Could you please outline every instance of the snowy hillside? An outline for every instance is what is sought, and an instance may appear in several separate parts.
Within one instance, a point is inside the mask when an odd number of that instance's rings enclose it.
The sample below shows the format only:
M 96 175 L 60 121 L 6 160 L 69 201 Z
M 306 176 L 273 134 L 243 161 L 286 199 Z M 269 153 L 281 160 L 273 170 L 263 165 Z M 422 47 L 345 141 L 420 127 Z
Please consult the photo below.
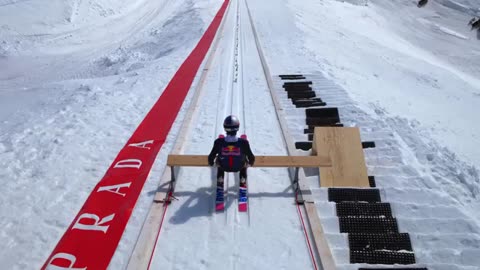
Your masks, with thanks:
M 448 1 L 441 1 L 442 5 L 434 1 L 420 10 L 409 1 L 369 1 L 369 6 L 359 6 L 333 1 L 310 1 L 311 5 L 290 3 L 298 18 L 297 25 L 304 30 L 307 55 L 312 55 L 314 63 L 334 81 L 345 88 L 354 99 L 358 101 L 362 108 L 373 113 L 383 110 L 393 122 L 393 128 L 403 133 L 412 128 L 414 135 L 420 133 L 423 141 L 411 145 L 414 154 L 420 161 L 421 170 L 455 189 L 462 189 L 467 196 L 457 199 L 473 210 L 478 208 L 480 152 L 478 148 L 480 127 L 476 118 L 479 113 L 480 95 L 479 66 L 480 52 L 478 48 L 479 41 L 476 31 L 471 31 L 467 25 L 471 15 L 449 8 Z M 466 1 L 462 4 L 472 10 L 479 9 Z M 478 210 L 471 213 L 479 220 Z
M 338 106 L 345 126 L 360 126 L 362 139 L 377 141 L 379 150 L 365 150 L 369 174 L 376 176 L 383 200 L 391 203 L 402 231 L 410 233 L 418 263 L 431 269 L 477 269 L 480 246 L 480 123 L 480 31 L 471 31 L 467 23 L 474 16 L 480 16 L 480 4 L 475 0 L 431 0 L 424 8 L 417 8 L 415 0 L 350 0 L 259 1 L 239 0 L 231 2 L 218 35 L 218 47 L 212 56 L 195 120 L 183 148 L 188 154 L 207 154 L 213 140 L 221 131 L 221 119 L 231 112 L 239 115 L 256 154 L 287 154 L 256 47 L 248 15 L 247 3 L 272 75 L 294 73 L 308 74 L 320 83 L 328 80 L 335 92 L 319 91 L 330 106 Z M 119 151 L 158 98 L 178 68 L 196 45 L 223 2 L 219 0 L 182 1 L 58 0 L 43 1 L 0 0 L 0 167 L 1 195 L 0 200 L 0 263 L 2 269 L 38 269 L 43 264 Z M 210 170 L 196 169 L 181 171 L 177 199 L 168 210 L 152 266 L 173 269 L 235 269 L 306 269 L 312 265 L 295 207 L 287 170 L 251 168 L 251 211 L 247 221 L 231 206 L 223 217 L 212 215 L 210 207 L 212 178 Z M 126 267 L 164 169 L 166 157 L 172 148 L 191 99 L 190 93 L 144 187 L 109 268 L 122 270 Z M 337 263 L 345 269 L 350 269 L 344 235 L 339 232 L 333 204 L 325 201 L 325 190 L 317 186 L 311 186 Z M 304 121 L 288 103 L 285 111 L 291 113 L 288 122 L 303 129 Z M 235 183 L 231 178 L 229 197 L 233 203 L 236 194 Z M 294 140 L 306 140 L 306 135 L 296 131 Z M 183 245 L 162 245 L 179 241 Z

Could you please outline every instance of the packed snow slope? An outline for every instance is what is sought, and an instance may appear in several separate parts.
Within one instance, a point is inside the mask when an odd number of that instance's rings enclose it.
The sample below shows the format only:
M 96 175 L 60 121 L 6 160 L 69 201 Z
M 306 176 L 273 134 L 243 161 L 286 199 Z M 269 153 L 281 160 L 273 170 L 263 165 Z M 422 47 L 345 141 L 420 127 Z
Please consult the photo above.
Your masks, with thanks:
M 118 1 L 111 0 L 81 1 L 0 0 L 0 167 L 1 195 L 0 200 L 0 243 L 3 251 L 0 255 L 0 265 L 6 269 L 27 269 L 40 267 L 113 159 L 157 98 L 168 81 L 196 43 L 222 2 L 202 0 Z M 479 11 L 476 0 L 432 0 L 422 9 L 417 8 L 415 1 L 395 0 L 350 0 L 346 1 L 328 0 L 265 0 L 248 1 L 272 74 L 293 72 L 310 73 L 321 72 L 344 88 L 363 110 L 384 121 L 401 139 L 406 151 L 405 162 L 415 167 L 422 176 L 431 180 L 429 188 L 458 204 L 459 209 L 480 221 L 480 183 L 478 170 L 480 166 L 480 125 L 477 118 L 480 113 L 480 33 L 470 30 L 466 23 Z M 159 155 L 159 161 L 147 183 L 111 265 L 111 269 L 120 269 L 125 266 L 162 171 L 166 154 L 171 146 L 169 141 Z M 250 118 L 247 132 L 251 138 L 261 142 L 269 132 L 279 132 L 266 102 L 259 104 L 252 100 L 251 105 L 267 118 Z M 186 204 L 181 204 L 186 210 L 183 216 L 170 218 L 171 223 L 178 223 L 179 231 L 189 232 L 186 223 L 203 224 L 205 220 Z M 208 148 L 203 146 L 193 147 L 195 140 L 208 140 L 217 130 L 212 127 L 192 140 L 190 150 L 198 154 Z M 244 71 L 252 87 L 265 87 L 256 77 L 261 70 L 252 67 Z M 259 171 L 258 178 L 283 177 L 282 172 Z M 251 207 L 269 206 L 270 200 L 254 200 Z M 155 258 L 154 264 L 173 263 L 161 254 Z M 188 195 L 199 187 L 179 186 Z M 260 193 L 270 192 L 267 186 L 252 186 Z M 281 190 L 284 182 L 276 182 L 272 187 L 276 192 Z M 253 219 L 260 221 L 262 217 L 252 208 Z M 300 235 L 298 228 L 285 235 Z M 272 134 L 271 141 L 278 141 L 279 134 Z M 240 227 L 237 236 L 247 232 Z M 214 114 L 205 107 L 203 114 Z M 203 193 L 197 200 L 207 200 Z M 172 230 L 165 237 L 179 233 Z M 217 67 L 222 67 L 222 61 L 217 60 Z M 253 66 L 259 63 L 249 59 Z M 296 221 L 286 219 L 294 226 Z M 172 138 L 178 126 L 172 130 Z M 203 122 L 208 126 L 216 123 Z

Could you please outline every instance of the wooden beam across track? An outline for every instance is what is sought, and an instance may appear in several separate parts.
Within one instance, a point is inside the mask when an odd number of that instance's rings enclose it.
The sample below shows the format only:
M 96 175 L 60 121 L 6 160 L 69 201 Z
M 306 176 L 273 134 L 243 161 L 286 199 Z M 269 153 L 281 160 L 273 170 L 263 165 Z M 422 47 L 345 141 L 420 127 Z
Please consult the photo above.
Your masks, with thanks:
M 255 156 L 255 163 L 252 167 L 309 167 L 313 168 L 324 167 L 331 167 L 332 165 L 329 157 L 307 156 Z M 208 166 L 208 156 L 204 155 L 168 155 L 167 166 L 186 166 L 201 167 Z

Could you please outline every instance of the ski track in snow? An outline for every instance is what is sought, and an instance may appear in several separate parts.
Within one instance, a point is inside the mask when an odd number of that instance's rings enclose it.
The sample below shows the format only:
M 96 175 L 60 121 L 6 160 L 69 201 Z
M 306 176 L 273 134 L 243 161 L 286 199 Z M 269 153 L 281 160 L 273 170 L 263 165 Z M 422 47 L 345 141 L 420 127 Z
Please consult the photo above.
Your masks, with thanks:
M 298 218 L 295 211 L 293 192 L 289 190 L 290 178 L 286 169 L 249 169 L 249 213 L 239 213 L 237 205 L 238 177 L 230 174 L 228 178 L 228 193 L 226 197 L 226 209 L 224 213 L 216 213 L 213 208 L 216 169 L 196 168 L 182 168 L 179 173 L 175 196 L 179 199 L 169 207 L 152 264 L 153 268 L 216 269 L 307 269 L 311 266 Z M 236 113 L 241 119 L 241 132 L 247 132 L 254 153 L 258 155 L 267 154 L 281 155 L 286 153 L 268 89 L 263 74 L 250 27 L 244 2 L 231 3 L 218 49 L 211 67 L 204 89 L 205 93 L 197 114 L 196 124 L 193 128 L 191 141 L 185 142 L 184 154 L 204 154 L 210 151 L 214 138 L 223 131 L 221 123 L 226 113 Z M 167 244 L 174 242 L 188 243 L 189 248 Z M 226 101 L 220 103 L 218 107 L 211 106 L 211 102 L 216 100 Z M 197 233 L 191 236 L 191 229 L 196 227 Z M 250 109 L 249 113 L 243 114 L 245 109 Z

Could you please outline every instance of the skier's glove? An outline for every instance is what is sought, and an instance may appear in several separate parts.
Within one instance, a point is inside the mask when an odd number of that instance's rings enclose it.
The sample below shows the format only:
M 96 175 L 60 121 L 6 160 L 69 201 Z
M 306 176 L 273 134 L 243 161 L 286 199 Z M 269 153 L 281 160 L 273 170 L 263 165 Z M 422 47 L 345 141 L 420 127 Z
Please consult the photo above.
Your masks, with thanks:
M 215 159 L 209 159 L 208 162 L 209 166 L 213 166 L 211 167 L 215 166 Z

